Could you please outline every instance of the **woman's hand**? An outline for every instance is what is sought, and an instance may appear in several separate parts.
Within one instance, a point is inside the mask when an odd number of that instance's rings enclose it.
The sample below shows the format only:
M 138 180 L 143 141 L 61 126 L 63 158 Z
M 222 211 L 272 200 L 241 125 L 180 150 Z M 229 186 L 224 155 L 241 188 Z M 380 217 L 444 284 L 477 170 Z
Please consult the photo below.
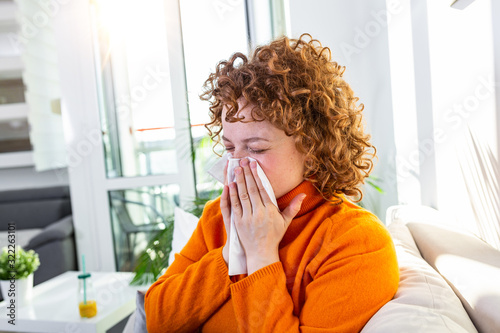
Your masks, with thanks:
M 228 163 L 227 161 L 224 171 L 224 185 L 223 190 L 221 195 L 220 206 L 222 214 L 226 232 L 226 242 L 223 248 L 222 253 L 225 262 L 227 266 L 229 262 L 229 251 L 230 233 L 231 209 L 229 195 L 229 188 L 227 184 L 227 173 Z
M 229 201 L 234 214 L 235 224 L 239 238 L 246 254 L 248 275 L 266 266 L 279 261 L 278 247 L 289 225 L 300 209 L 302 202 L 306 195 L 298 194 L 282 212 L 273 204 L 257 174 L 257 165 L 255 161 L 250 162 L 246 157 L 240 161 L 241 167 L 235 168 L 236 182 L 229 184 L 229 200 L 224 200 L 226 207 Z M 223 190 L 226 191 L 226 185 Z

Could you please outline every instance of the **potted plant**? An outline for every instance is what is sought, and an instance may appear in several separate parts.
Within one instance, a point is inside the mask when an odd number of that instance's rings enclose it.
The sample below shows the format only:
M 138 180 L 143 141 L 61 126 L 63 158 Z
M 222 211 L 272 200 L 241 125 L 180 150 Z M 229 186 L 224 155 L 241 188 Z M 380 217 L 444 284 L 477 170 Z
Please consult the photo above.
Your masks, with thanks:
M 40 263 L 38 254 L 32 250 L 25 251 L 21 246 L 10 246 L 8 247 L 4 247 L 0 256 L 0 283 L 3 299 L 18 297 L 17 298 L 21 304 L 31 299 L 33 284 L 33 274 L 38 268 Z

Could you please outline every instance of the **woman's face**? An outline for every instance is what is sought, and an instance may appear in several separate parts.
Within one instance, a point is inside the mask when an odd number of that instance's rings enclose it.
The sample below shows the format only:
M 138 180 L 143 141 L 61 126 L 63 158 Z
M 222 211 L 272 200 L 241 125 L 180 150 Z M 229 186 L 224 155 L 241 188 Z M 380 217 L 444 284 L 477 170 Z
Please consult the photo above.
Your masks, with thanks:
M 223 110 L 222 119 L 223 132 L 222 139 L 227 151 L 232 154 L 234 158 L 238 158 L 251 157 L 257 160 L 272 185 L 276 198 L 279 198 L 287 193 L 297 186 L 303 181 L 304 165 L 304 156 L 296 149 L 294 139 L 286 135 L 284 131 L 277 128 L 267 121 L 253 121 L 251 114 L 252 105 L 246 105 L 245 101 L 241 99 L 238 102 L 240 113 L 237 115 L 244 118 L 245 123 L 240 121 L 231 123 L 225 121 L 226 109 Z

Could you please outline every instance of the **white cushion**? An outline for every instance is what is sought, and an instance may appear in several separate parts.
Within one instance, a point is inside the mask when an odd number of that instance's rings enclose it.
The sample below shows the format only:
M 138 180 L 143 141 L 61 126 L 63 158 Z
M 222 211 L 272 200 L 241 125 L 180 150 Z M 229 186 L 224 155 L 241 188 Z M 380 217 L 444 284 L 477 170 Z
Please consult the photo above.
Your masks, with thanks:
M 198 223 L 199 218 L 192 214 L 185 211 L 180 208 L 176 207 L 174 211 L 174 227 L 172 243 L 172 248 L 169 257 L 169 267 L 175 259 L 175 253 L 179 253 L 182 249 L 187 243 L 195 229 Z
M 405 224 L 411 222 L 415 222 L 432 224 L 436 225 L 439 224 L 441 225 L 450 223 L 455 223 L 450 216 L 447 215 L 442 212 L 427 206 L 421 205 L 396 205 L 388 208 L 386 214 L 386 225 L 388 226 L 394 222 L 399 222 Z
M 482 240 L 472 235 L 436 226 L 420 223 L 408 223 L 407 226 L 418 245 L 421 255 L 433 267 L 446 279 L 461 300 L 466 310 L 478 329 L 483 332 L 500 332 L 500 252 Z
M 400 271 L 400 282 L 398 290 L 394 298 L 380 309 L 369 321 L 362 330 L 363 333 L 390 333 L 411 332 L 441 333 L 445 332 L 454 333 L 477 332 L 458 298 L 446 282 L 421 256 L 408 228 L 403 223 L 393 222 L 388 228 L 394 240 Z

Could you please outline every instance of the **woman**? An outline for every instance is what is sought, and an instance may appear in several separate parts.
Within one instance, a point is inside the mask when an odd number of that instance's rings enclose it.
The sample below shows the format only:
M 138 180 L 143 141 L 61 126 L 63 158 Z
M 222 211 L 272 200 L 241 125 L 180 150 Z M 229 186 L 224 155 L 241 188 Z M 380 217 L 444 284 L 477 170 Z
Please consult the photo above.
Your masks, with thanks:
M 307 34 L 296 40 L 282 38 L 256 49 L 250 60 L 238 52 L 230 60 L 221 62 L 205 83 L 203 99 L 210 101 L 212 137 L 219 143 L 221 133 L 226 150 L 242 160 L 235 170 L 236 181 L 225 185 L 221 197 L 207 204 L 197 227 L 188 243 L 162 277 L 151 286 L 146 295 L 145 304 L 148 332 L 359 332 L 374 313 L 394 296 L 399 281 L 398 268 L 393 244 L 387 231 L 374 215 L 348 201 L 346 196 L 362 195 L 359 188 L 371 170 L 374 150 L 362 128 L 362 109 L 349 86 L 342 78 L 344 69 L 330 60 L 330 51 Z M 247 274 L 228 276 L 228 239 L 231 211 L 239 238 L 246 254 Z M 258 163 L 270 182 L 279 206 L 273 205 L 256 172 Z

